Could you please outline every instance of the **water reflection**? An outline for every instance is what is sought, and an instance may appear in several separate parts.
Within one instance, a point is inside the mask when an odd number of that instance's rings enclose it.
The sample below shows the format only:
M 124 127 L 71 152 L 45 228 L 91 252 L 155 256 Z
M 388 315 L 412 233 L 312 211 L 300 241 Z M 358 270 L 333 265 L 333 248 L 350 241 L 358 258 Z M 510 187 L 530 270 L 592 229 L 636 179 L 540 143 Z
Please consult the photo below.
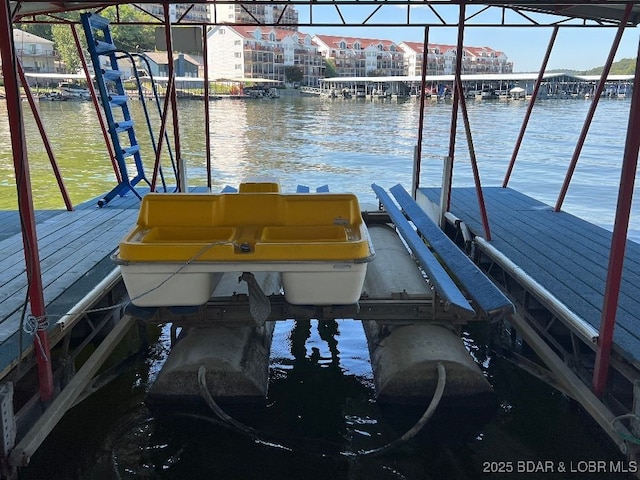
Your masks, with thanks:
M 267 404 L 229 409 L 234 415 L 261 430 L 270 439 L 294 449 L 293 453 L 251 440 L 215 422 L 207 410 L 180 412 L 160 422 L 144 406 L 144 391 L 166 357 L 168 345 L 160 339 L 149 363 L 142 363 L 95 396 L 72 410 L 35 458 L 24 479 L 197 478 L 349 478 L 477 478 L 482 476 L 482 461 L 543 459 L 572 460 L 619 458 L 593 424 L 570 401 L 500 359 L 491 357 L 484 344 L 465 335 L 466 344 L 495 388 L 501 408 L 496 419 L 479 431 L 475 429 L 447 443 L 439 433 L 463 426 L 470 420 L 458 411 L 431 426 L 423 437 L 385 457 L 357 459 L 347 455 L 376 448 L 400 436 L 422 412 L 389 412 L 376 403 L 366 343 L 359 322 L 284 322 L 277 324 L 272 351 L 270 389 Z M 353 191 L 372 202 L 369 184 L 375 181 L 386 186 L 409 182 L 418 110 L 415 102 L 334 102 L 317 99 L 282 99 L 271 102 L 216 102 L 211 105 L 215 188 L 239 182 L 244 175 L 275 175 L 281 178 L 284 190 L 293 191 L 299 182 L 314 187 L 328 183 L 333 191 Z M 553 204 L 588 104 L 580 101 L 540 102 L 514 172 L 512 187 Z M 113 175 L 97 125 L 90 118 L 90 104 L 50 101 L 40 107 L 65 179 L 76 203 L 108 190 L 113 184 Z M 624 132 L 624 102 L 602 102 L 565 206 L 591 221 L 611 228 L 610 213 L 615 203 Z M 524 112 L 522 105 L 470 103 L 470 114 L 483 183 L 500 183 Z M 427 105 L 422 185 L 439 185 L 442 158 L 447 153 L 450 108 L 443 104 Z M 205 185 L 201 102 L 181 102 L 181 132 L 192 185 Z M 62 203 L 34 125 L 27 120 L 36 207 L 59 207 Z M 15 190 L 4 103 L 0 103 L 0 208 L 13 208 Z M 458 132 L 459 159 L 455 171 L 456 186 L 473 184 L 462 131 Z M 150 151 L 148 141 L 140 134 L 145 152 Z M 640 232 L 637 213 L 631 227 Z
M 298 184 L 315 187 L 327 184 L 335 191 L 353 191 L 365 202 L 375 202 L 370 186 L 374 181 L 386 186 L 410 183 L 420 103 L 412 100 L 403 102 L 337 101 L 315 98 L 283 98 L 266 101 L 217 101 L 210 104 L 213 177 L 214 192 L 227 185 L 235 185 L 247 176 L 265 175 L 279 177 L 284 191 L 295 191 Z M 554 205 L 590 103 L 580 100 L 547 100 L 536 103 L 511 179 L 510 186 L 537 199 Z M 563 209 L 605 228 L 612 230 L 622 158 L 629 101 L 605 100 L 600 102 Z M 72 200 L 76 204 L 97 196 L 113 188 L 115 177 L 91 102 L 42 102 L 39 108 Z M 467 103 L 482 185 L 494 186 L 502 183 L 526 109 L 525 102 L 477 102 Z M 421 186 L 440 185 L 443 159 L 448 154 L 451 105 L 444 103 L 426 103 Z M 204 132 L 204 102 L 185 100 L 179 103 L 181 146 L 191 186 L 207 186 Z M 31 113 L 24 114 L 36 208 L 60 208 L 64 205 Z M 0 103 L 0 209 L 16 208 L 15 188 L 5 103 Z M 456 162 L 454 170 L 454 186 L 473 186 L 473 178 L 463 126 L 460 121 L 456 137 Z M 133 101 L 131 107 L 147 175 L 151 172 L 154 156 L 141 105 Z M 632 218 L 630 238 L 640 239 L 640 218 L 635 207 Z M 163 147 L 162 166 L 170 173 L 167 148 Z M 159 117 L 151 115 L 153 132 L 159 132 Z
M 354 436 L 377 437 L 375 422 L 368 425 L 372 429 L 366 432 L 361 424 L 357 433 L 352 428 L 367 411 L 375 417 L 373 403 L 374 393 L 370 383 L 356 375 L 342 364 L 338 347 L 341 332 L 337 321 L 298 320 L 278 327 L 287 329 L 276 333 L 276 337 L 283 334 L 288 337 L 289 353 L 285 357 L 276 347 L 272 364 L 272 380 L 269 388 L 269 414 L 284 423 L 284 430 L 297 439 L 293 445 L 306 444 L 307 453 L 313 452 L 324 456 L 331 455 L 344 456 L 353 446 Z M 360 344 L 357 350 L 346 350 L 345 363 L 349 364 L 348 357 L 366 349 L 361 327 L 357 322 L 340 322 L 348 337 L 360 333 L 355 339 Z M 365 412 L 360 410 L 365 405 Z
M 266 402 L 223 406 L 230 415 L 261 432 L 259 441 L 219 421 L 205 406 L 185 405 L 151 413 L 144 403 L 145 391 L 168 352 L 168 329 L 164 329 L 152 347 L 151 361 L 141 360 L 112 383 L 70 411 L 21 474 L 22 480 L 50 479 L 109 480 L 134 479 L 173 480 L 258 478 L 262 480 L 289 478 L 349 480 L 360 479 L 402 479 L 406 480 L 508 478 L 498 474 L 483 474 L 483 465 L 488 461 L 548 460 L 566 461 L 590 458 L 617 458 L 616 452 L 572 403 L 503 360 L 491 356 L 482 342 L 471 339 L 484 334 L 479 326 L 464 339 L 494 385 L 501 407 L 496 418 L 486 424 L 479 423 L 476 414 L 461 410 L 449 411 L 444 404 L 418 437 L 380 456 L 357 455 L 385 445 L 405 433 L 419 418 L 424 407 L 390 409 L 375 402 L 370 367 L 366 360 L 366 344 L 359 321 L 320 322 L 314 321 L 278 321 L 272 350 L 270 389 Z M 548 475 L 551 480 L 565 477 Z

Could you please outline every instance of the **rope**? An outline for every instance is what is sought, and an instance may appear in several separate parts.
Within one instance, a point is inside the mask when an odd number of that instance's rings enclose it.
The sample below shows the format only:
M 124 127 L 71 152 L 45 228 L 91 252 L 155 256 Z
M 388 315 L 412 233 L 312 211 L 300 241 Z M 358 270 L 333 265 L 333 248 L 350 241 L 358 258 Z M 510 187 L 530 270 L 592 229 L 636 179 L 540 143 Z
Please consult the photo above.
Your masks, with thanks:
M 256 441 L 267 446 L 283 449 L 289 451 L 294 451 L 290 448 L 273 442 L 269 442 L 262 439 L 258 431 L 236 420 L 225 412 L 214 400 L 207 387 L 206 378 L 206 367 L 202 364 L 198 371 L 198 381 L 202 395 L 207 404 L 222 421 L 227 424 Z
M 222 245 L 235 245 L 235 242 L 216 241 L 208 244 L 204 246 L 194 255 L 182 265 L 174 272 L 172 273 L 158 285 L 130 299 L 124 306 L 133 301 L 151 293 L 157 290 L 167 283 L 171 279 L 177 275 L 201 256 L 210 249 L 215 246 Z
M 126 307 L 133 301 L 157 290 L 178 274 L 185 268 L 196 260 L 212 247 L 218 245 L 235 245 L 235 242 L 227 242 L 217 241 L 206 245 L 199 251 L 165 279 L 158 285 L 126 301 L 104 307 L 82 310 L 73 314 L 78 316 L 95 313 L 110 311 Z M 22 353 L 23 349 L 21 332 L 23 331 L 32 336 L 38 331 L 48 330 L 49 326 L 49 318 L 54 319 L 59 319 L 66 315 L 53 315 L 37 319 L 32 315 L 27 315 L 26 311 L 28 303 L 28 290 L 23 304 L 22 313 L 20 321 L 21 329 L 19 337 L 19 348 L 20 354 L 19 358 L 22 358 Z M 44 349 L 38 336 L 39 345 L 44 355 Z M 268 311 L 267 318 L 270 312 L 270 303 Z M 250 299 L 250 309 L 251 307 L 251 297 Z
M 132 303 L 135 300 L 143 297 L 157 290 L 167 283 L 170 280 L 195 261 L 207 251 L 215 246 L 222 245 L 236 245 L 235 242 L 216 241 L 205 245 L 195 254 L 160 283 L 154 287 L 132 298 L 125 302 L 111 306 L 92 310 L 87 310 L 80 313 L 94 313 L 102 311 L 110 310 L 121 307 L 125 307 Z
M 640 430 L 640 417 L 635 414 L 623 414 L 611 420 L 611 426 L 613 430 L 625 440 L 640 446 L 640 439 L 637 435 Z M 629 420 L 629 428 L 627 429 L 623 423 L 624 420 Z M 629 433 L 629 430 L 634 433 Z
M 30 314 L 26 316 L 26 320 L 23 325 L 24 332 L 32 336 L 36 339 L 41 352 L 41 354 L 45 361 L 48 361 L 47 355 L 38 332 L 47 331 L 49 327 L 49 322 L 47 316 L 36 317 Z
M 75 313 L 77 315 L 83 315 L 91 313 L 97 313 L 114 310 L 126 307 L 133 301 L 151 293 L 163 286 L 170 280 L 181 272 L 185 268 L 196 260 L 212 247 L 219 245 L 235 245 L 235 242 L 229 242 L 218 241 L 207 244 L 203 247 L 199 251 L 161 282 L 157 285 L 142 293 L 123 302 L 104 307 L 83 310 Z M 55 315 L 51 318 L 62 318 L 64 315 Z
M 437 366 L 438 378 L 434 395 L 424 413 L 414 426 L 398 438 L 382 446 L 372 450 L 356 452 L 341 452 L 340 455 L 352 458 L 368 457 L 382 454 L 409 440 L 422 430 L 435 412 L 442 398 L 446 383 L 446 370 L 444 364 L 438 361 Z M 200 387 L 201 395 L 207 404 L 220 419 L 225 424 L 248 436 L 257 442 L 266 446 L 282 449 L 293 452 L 294 448 L 262 439 L 261 433 L 249 426 L 243 424 L 227 414 L 215 401 L 208 389 L 206 381 L 206 367 L 202 364 L 198 371 L 198 382 Z M 326 454 L 320 454 L 324 457 L 330 456 Z
M 371 456 L 378 455 L 386 452 L 402 443 L 406 442 L 415 436 L 426 424 L 434 414 L 441 400 L 446 384 L 446 370 L 442 362 L 437 362 L 438 379 L 434 395 L 429 405 L 417 423 L 400 437 L 392 441 L 381 447 L 375 449 L 357 453 L 357 457 Z

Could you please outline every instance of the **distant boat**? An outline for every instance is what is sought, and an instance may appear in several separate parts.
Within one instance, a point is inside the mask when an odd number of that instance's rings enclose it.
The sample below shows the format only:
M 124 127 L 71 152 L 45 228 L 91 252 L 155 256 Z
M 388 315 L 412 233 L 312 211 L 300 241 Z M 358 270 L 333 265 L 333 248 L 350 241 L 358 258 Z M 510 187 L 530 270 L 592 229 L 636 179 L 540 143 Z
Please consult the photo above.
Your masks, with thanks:
M 524 88 L 517 86 L 508 91 L 512 99 L 521 99 L 525 98 L 526 94 L 526 92 Z
M 76 83 L 70 82 L 61 82 L 58 86 L 61 95 L 65 97 L 72 98 L 85 99 L 89 99 L 91 95 L 89 89 L 80 85 Z
M 480 99 L 484 100 L 491 99 L 496 99 L 500 97 L 498 95 L 495 90 L 496 89 L 484 87 L 477 95 L 476 93 L 476 99 Z
M 37 97 L 39 100 L 50 101 L 64 101 L 68 100 L 68 97 L 64 95 L 60 92 L 48 92 L 46 93 L 41 95 Z

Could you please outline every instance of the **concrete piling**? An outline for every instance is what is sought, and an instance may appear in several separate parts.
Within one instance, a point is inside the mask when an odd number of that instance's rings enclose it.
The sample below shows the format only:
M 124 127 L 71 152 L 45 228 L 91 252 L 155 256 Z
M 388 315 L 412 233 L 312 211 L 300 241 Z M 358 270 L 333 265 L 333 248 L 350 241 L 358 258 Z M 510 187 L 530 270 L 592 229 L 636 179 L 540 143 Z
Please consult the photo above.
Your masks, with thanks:
M 458 334 L 446 324 L 422 323 L 392 324 L 365 320 L 363 324 L 367 338 L 373 372 L 377 398 L 384 402 L 426 404 L 434 393 L 438 377 L 436 364 L 442 361 L 447 371 L 447 381 L 443 399 L 464 401 L 482 395 L 491 394 L 491 386 L 469 354 Z M 365 293 L 372 296 L 387 296 L 400 292 L 429 295 L 430 289 L 401 240 L 390 227 L 375 225 L 368 228 L 377 254 L 376 259 L 369 265 L 364 286 Z

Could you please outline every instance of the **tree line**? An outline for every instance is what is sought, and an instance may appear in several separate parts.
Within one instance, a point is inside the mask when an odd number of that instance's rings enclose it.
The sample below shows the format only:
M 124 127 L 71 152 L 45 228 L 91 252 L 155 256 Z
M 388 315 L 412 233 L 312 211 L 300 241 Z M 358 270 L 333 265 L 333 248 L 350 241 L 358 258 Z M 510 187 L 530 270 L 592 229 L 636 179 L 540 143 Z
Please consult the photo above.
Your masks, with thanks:
M 635 75 L 636 59 L 634 58 L 626 58 L 614 63 L 613 62 L 610 72 L 611 75 Z M 601 74 L 603 70 L 603 66 L 597 67 L 584 72 L 585 75 L 594 75 Z
M 81 68 L 81 64 L 71 29 L 70 24 L 24 23 L 19 26 L 22 30 L 54 42 L 56 50 L 68 70 L 74 72 Z M 136 24 L 134 25 L 112 25 L 111 32 L 114 42 L 120 49 L 132 52 L 155 50 L 155 30 L 156 26 Z M 139 22 L 149 22 L 152 17 L 132 5 L 121 5 L 117 8 L 109 7 L 101 11 L 100 15 L 114 22 L 132 23 Z M 76 21 L 78 17 L 71 13 L 58 15 L 61 17 Z M 86 48 L 86 40 L 84 34 L 78 31 L 81 44 Z

